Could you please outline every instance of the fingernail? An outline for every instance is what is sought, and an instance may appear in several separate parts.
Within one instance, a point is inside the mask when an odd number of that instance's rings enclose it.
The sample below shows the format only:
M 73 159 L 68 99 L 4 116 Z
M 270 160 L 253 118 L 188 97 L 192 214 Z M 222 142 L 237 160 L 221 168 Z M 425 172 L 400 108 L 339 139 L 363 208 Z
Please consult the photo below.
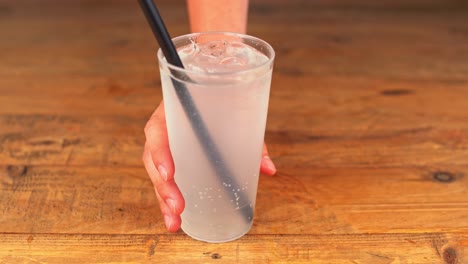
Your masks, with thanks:
M 164 214 L 164 218 L 165 224 L 167 229 L 170 230 L 172 225 L 172 220 L 169 216 L 165 215 Z
M 167 171 L 163 165 L 159 165 L 158 167 L 158 171 L 161 176 L 164 180 L 165 181 L 167 181 L 168 177 L 168 175 Z
M 172 199 L 168 199 L 167 198 L 166 203 L 170 209 L 175 215 L 176 213 L 176 208 L 175 201 Z
M 269 156 L 264 156 L 263 158 L 263 162 L 266 167 L 267 167 L 269 171 L 273 173 L 273 174 L 276 173 L 276 168 L 274 164 Z

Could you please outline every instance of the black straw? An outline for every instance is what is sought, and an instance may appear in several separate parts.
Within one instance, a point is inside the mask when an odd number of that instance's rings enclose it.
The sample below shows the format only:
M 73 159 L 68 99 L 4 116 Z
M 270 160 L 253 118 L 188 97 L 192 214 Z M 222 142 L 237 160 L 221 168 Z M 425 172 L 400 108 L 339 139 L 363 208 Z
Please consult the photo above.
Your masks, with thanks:
M 219 180 L 226 183 L 225 191 L 230 194 L 235 202 L 238 197 L 238 204 L 243 205 L 243 208 L 238 208 L 246 222 L 250 222 L 253 218 L 253 208 L 246 195 L 235 196 L 231 189 L 236 190 L 240 188 L 233 174 L 226 165 L 222 156 L 216 145 L 213 141 L 199 112 L 188 90 L 183 82 L 177 81 L 171 78 L 173 84 L 177 95 L 186 115 L 190 121 L 191 125 L 199 140 L 206 155 L 219 178 Z M 184 68 L 176 49 L 155 4 L 150 0 L 139 0 L 140 5 L 155 36 L 165 57 L 167 62 L 180 68 Z M 178 76 L 181 80 L 191 80 L 186 76 Z M 230 183 L 230 187 L 226 186 Z M 173 74 L 175 73 L 172 69 Z

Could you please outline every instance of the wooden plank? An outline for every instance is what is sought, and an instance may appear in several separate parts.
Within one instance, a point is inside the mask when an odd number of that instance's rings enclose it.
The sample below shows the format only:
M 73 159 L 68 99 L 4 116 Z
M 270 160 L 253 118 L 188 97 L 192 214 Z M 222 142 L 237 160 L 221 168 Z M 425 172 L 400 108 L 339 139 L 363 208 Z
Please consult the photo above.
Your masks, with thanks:
M 10 263 L 38 262 L 55 263 L 61 263 L 65 257 L 68 263 L 98 262 L 115 263 L 119 262 L 132 263 L 145 263 L 149 262 L 164 263 L 315 263 L 367 263 L 384 264 L 409 263 L 413 264 L 444 263 L 466 263 L 465 253 L 468 248 L 468 233 L 446 234 L 435 233 L 419 234 L 330 235 L 248 235 L 234 242 L 219 244 L 210 244 L 196 241 L 181 235 L 108 235 L 92 234 L 88 235 L 76 234 L 16 234 L 2 233 L 0 237 L 3 245 L 0 254 L 0 261 Z
M 272 156 L 282 170 L 292 163 L 296 167 L 384 167 L 427 166 L 442 167 L 452 165 L 468 165 L 468 121 L 463 117 L 461 104 L 458 112 L 445 114 L 443 111 L 426 114 L 417 110 L 405 112 L 391 107 L 370 110 L 372 106 L 353 112 L 347 112 L 344 108 L 338 112 L 312 112 L 310 118 L 300 113 L 290 116 L 291 112 L 280 112 L 273 107 L 270 115 L 266 137 Z M 143 128 L 147 120 L 147 115 L 132 117 L 113 115 L 109 116 L 87 117 L 68 115 L 15 115 L 0 115 L 0 165 L 110 165 L 141 166 L 141 155 L 144 142 Z M 401 102 L 403 108 L 405 98 L 393 103 Z M 359 105 L 358 101 L 350 104 Z
M 147 120 L 147 115 L 139 118 L 130 118 L 123 116 L 113 116 L 100 118 L 53 115 L 1 115 L 0 127 L 4 128 L 0 133 L 0 156 L 4 165 L 22 165 L 27 164 L 31 165 L 42 164 L 71 165 L 114 165 L 121 164 L 131 166 L 142 166 L 141 158 L 144 142 L 143 128 Z
M 468 232 L 468 201 L 468 177 L 468 167 L 455 167 L 443 168 L 446 174 L 434 175 L 440 168 L 376 168 L 372 169 L 352 168 L 295 168 L 291 166 L 274 177 L 261 176 L 257 200 L 255 222 L 250 234 L 339 234 L 380 233 Z M 31 233 L 70 233 L 141 234 L 166 234 L 151 183 L 143 168 L 72 166 L 59 167 L 53 166 L 10 166 L 0 168 L 0 201 L 1 207 L 0 232 Z
M 465 178 L 466 168 L 452 168 L 448 172 L 453 174 L 441 176 L 448 177 L 447 181 L 439 180 L 440 176 L 435 176 L 436 168 L 382 168 L 368 169 L 346 168 L 298 168 L 282 173 L 276 178 L 262 178 L 258 195 L 256 226 L 260 233 L 266 232 L 297 233 L 375 233 L 398 232 L 415 233 L 422 232 L 467 230 L 468 225 L 464 220 L 468 215 L 467 183 Z
M 291 5 L 295 12 L 293 17 L 282 6 L 256 10 L 252 9 L 252 21 L 251 33 L 264 38 L 273 44 L 279 53 L 276 59 L 276 68 L 322 76 L 357 75 L 369 77 L 442 78 L 465 78 L 467 46 L 463 44 L 466 39 L 466 10 L 456 5 L 448 5 L 448 11 L 439 7 L 416 9 L 409 8 L 405 13 L 399 8 L 387 8 L 365 9 L 353 8 L 332 10 L 318 8 L 312 13 L 306 9 Z M 120 80 L 118 73 L 149 73 L 155 69 L 156 64 L 155 57 L 147 55 L 155 52 L 155 44 L 137 5 L 124 9 L 117 5 L 112 5 L 108 11 L 115 14 L 111 20 L 101 15 L 102 7 L 89 8 L 86 12 L 72 12 L 77 9 L 72 5 L 49 5 L 40 13 L 22 13 L 12 17 L 0 26 L 8 35 L 0 45 L 0 53 L 3 59 L 0 68 L 7 77 L 19 77 L 29 74 L 55 75 L 62 74 L 100 75 L 104 74 Z M 175 35 L 187 33 L 188 27 L 181 28 L 187 18 L 180 8 L 168 6 L 167 11 L 170 15 L 169 23 Z M 264 23 L 265 14 L 283 22 L 272 27 Z M 25 34 L 21 31 L 7 30 L 15 27 L 34 27 L 35 31 Z M 302 41 L 284 41 L 284 35 L 277 32 L 287 32 L 290 39 L 299 39 Z M 47 15 L 61 18 L 62 23 L 58 24 L 49 19 Z M 106 27 L 95 28 L 91 31 L 86 30 L 96 24 L 106 24 Z M 63 33 L 59 35 L 51 34 L 51 27 Z M 36 44 L 30 48 L 25 48 L 31 41 Z M 16 48 L 21 48 L 22 53 L 12 52 Z M 428 27 L 432 30 L 420 30 L 421 27 Z
M 10 167 L 2 167 L 2 174 L 0 178 L 2 182 L 2 189 L 0 196 L 2 215 L 0 219 L 3 232 L 78 232 L 91 233 L 96 232 L 123 233 L 145 233 L 164 232 L 165 228 L 159 214 L 159 209 L 151 183 L 145 171 L 141 168 L 128 168 L 56 167 Z

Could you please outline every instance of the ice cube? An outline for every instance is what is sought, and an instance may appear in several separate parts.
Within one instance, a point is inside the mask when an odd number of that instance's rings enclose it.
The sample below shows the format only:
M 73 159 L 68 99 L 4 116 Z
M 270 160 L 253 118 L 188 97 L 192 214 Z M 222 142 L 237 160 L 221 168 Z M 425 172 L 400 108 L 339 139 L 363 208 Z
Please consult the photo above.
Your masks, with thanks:
M 233 72 L 245 70 L 262 64 L 268 60 L 266 56 L 245 43 L 238 42 L 213 41 L 206 43 L 202 43 L 202 44 L 192 41 L 192 43 L 186 46 L 179 48 L 178 52 L 186 69 L 195 72 L 220 73 Z

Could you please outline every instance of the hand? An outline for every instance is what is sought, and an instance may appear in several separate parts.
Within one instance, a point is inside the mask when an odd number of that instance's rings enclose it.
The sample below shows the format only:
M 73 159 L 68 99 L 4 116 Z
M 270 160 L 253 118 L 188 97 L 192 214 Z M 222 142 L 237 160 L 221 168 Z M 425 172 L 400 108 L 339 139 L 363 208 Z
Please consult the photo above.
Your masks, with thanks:
M 146 125 L 144 130 L 146 138 L 146 141 L 142 158 L 146 169 L 153 184 L 160 207 L 167 229 L 171 232 L 175 232 L 180 228 L 181 222 L 180 216 L 185 206 L 185 202 L 181 193 L 174 180 L 174 166 L 169 147 L 163 101 L 162 101 L 150 118 Z M 269 157 L 265 143 L 263 149 L 260 172 L 269 175 L 273 175 L 277 172 L 275 166 Z

